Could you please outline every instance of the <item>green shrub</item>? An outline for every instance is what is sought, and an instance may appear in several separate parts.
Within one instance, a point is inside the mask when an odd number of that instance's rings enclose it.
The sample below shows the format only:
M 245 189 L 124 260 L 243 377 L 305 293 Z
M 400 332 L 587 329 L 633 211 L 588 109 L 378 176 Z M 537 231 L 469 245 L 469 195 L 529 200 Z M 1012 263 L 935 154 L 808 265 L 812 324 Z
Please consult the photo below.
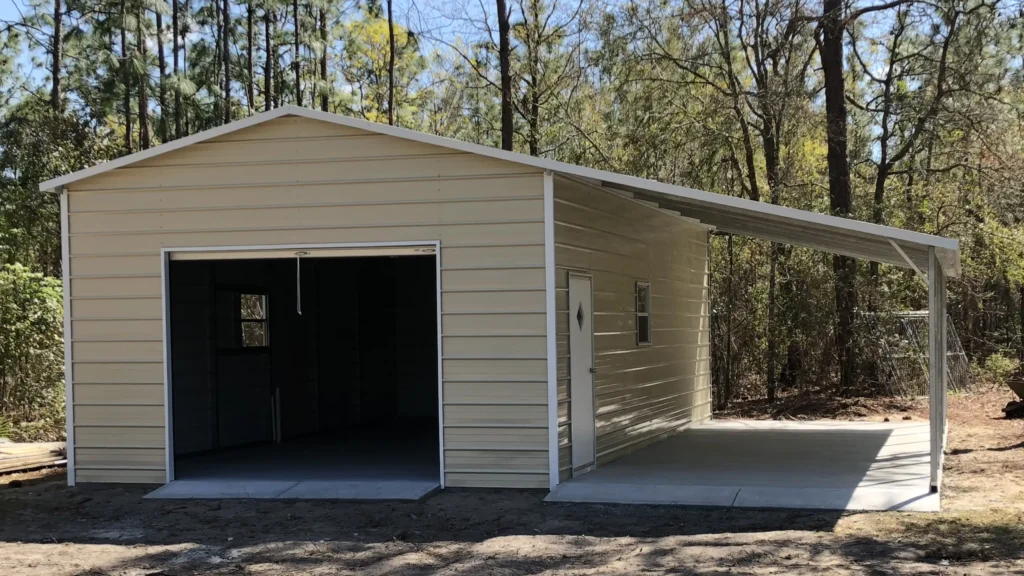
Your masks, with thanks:
M 15 264 L 0 268 L 0 415 L 4 415 L 12 425 L 10 435 L 12 441 L 48 441 L 64 439 L 63 328 L 63 298 L 60 280 L 31 272 L 23 266 Z
M 994 353 L 987 358 L 984 363 L 983 370 L 986 377 L 992 381 L 998 383 L 1004 382 L 1020 368 L 1020 362 L 1014 358 L 1005 356 L 999 353 Z

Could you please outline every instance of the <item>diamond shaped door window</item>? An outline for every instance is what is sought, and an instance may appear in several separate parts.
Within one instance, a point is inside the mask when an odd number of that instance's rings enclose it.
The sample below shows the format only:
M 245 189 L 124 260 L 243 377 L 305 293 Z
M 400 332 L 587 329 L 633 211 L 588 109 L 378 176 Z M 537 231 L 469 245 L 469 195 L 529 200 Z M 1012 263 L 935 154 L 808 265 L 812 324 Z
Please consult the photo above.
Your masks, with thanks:
M 576 316 L 578 323 L 580 329 L 583 330 L 584 317 L 584 313 L 582 303 L 580 303 Z

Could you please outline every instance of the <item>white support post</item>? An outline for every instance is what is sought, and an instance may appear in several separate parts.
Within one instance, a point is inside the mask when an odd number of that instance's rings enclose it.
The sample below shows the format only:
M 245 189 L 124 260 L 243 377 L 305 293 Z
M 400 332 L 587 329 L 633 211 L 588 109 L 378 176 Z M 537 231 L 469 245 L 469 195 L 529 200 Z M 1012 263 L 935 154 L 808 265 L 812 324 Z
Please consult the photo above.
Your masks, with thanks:
M 946 431 L 946 398 L 947 394 L 946 369 L 947 358 L 946 293 L 946 285 L 945 276 L 934 248 L 930 248 L 928 261 L 929 341 L 929 366 L 930 448 L 931 490 L 938 493 L 941 483 Z

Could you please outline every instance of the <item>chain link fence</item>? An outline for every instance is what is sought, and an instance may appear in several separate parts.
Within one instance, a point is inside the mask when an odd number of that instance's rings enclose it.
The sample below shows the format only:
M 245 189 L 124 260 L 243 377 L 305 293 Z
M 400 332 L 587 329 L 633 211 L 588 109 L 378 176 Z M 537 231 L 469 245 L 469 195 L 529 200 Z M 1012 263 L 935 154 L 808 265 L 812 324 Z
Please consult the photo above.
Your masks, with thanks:
M 874 349 L 869 356 L 876 364 L 874 371 L 888 394 L 907 397 L 927 394 L 929 369 L 928 310 L 880 313 L 862 313 L 862 320 L 867 329 L 866 347 Z M 969 362 L 954 324 L 947 315 L 947 381 L 950 391 L 964 391 L 970 388 L 971 379 Z

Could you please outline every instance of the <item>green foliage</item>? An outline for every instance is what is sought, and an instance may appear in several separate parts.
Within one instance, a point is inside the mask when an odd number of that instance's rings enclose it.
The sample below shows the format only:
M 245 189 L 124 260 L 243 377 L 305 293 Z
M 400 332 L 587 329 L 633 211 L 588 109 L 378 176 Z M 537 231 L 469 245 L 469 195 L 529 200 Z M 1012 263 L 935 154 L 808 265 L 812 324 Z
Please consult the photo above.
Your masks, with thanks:
M 41 99 L 29 96 L 17 104 L 0 121 L 0 262 L 7 264 L 20 263 L 53 276 L 60 275 L 59 197 L 54 194 L 39 193 L 39 182 L 93 165 L 113 157 L 113 148 L 96 135 L 88 123 L 71 113 L 56 113 Z
M 1015 358 L 1009 357 L 1001 353 L 993 353 L 986 358 L 981 368 L 980 376 L 984 380 L 995 383 L 1002 383 L 1020 369 L 1020 361 Z
M 343 67 L 345 79 L 353 89 L 349 113 L 377 122 L 387 123 L 388 97 L 389 34 L 387 20 L 368 11 L 344 27 L 344 43 L 345 47 Z M 396 48 L 395 53 L 395 124 L 405 127 L 416 128 L 420 120 L 420 110 L 425 104 L 417 90 L 417 80 L 426 68 L 426 60 L 420 53 L 417 38 L 411 31 L 397 24 L 394 31 Z
M 62 438 L 64 430 L 63 299 L 60 281 L 30 271 L 22 265 L 8 265 L 0 269 L 0 316 L 3 320 L 3 328 L 0 332 L 0 413 L 16 424 L 12 431 L 13 440 L 54 440 Z

